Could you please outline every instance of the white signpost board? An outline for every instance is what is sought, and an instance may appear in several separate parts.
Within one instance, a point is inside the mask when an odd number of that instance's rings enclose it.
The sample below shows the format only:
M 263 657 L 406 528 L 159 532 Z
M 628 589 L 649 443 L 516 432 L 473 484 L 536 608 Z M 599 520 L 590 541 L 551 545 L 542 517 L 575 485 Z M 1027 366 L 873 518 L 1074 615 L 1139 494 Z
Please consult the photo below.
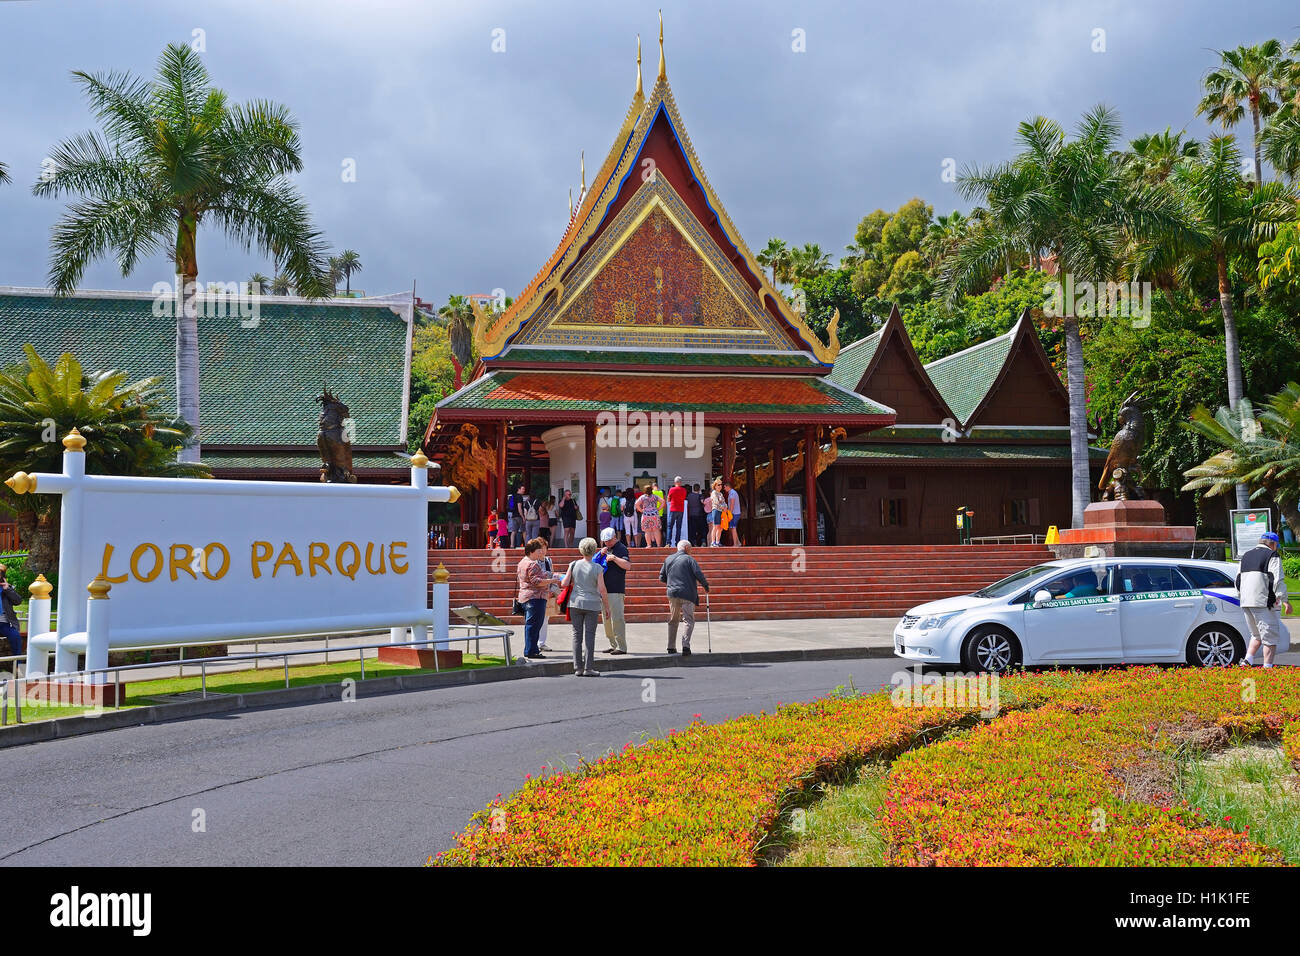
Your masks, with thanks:
M 400 643 L 411 626 L 413 641 L 423 641 L 428 625 L 435 625 L 435 638 L 447 638 L 447 587 L 435 588 L 435 611 L 428 602 L 427 502 L 458 500 L 456 488 L 428 486 L 427 458 L 414 458 L 409 486 L 122 477 L 85 475 L 84 438 L 75 432 L 66 439 L 63 474 L 16 475 L 7 482 L 14 491 L 62 495 L 59 578 L 62 586 L 57 632 L 49 633 L 48 608 L 33 608 L 27 667 L 30 675 L 49 673 L 48 652 L 55 651 L 55 673 L 75 672 L 78 654 L 85 654 L 87 670 L 106 667 L 109 648 L 195 641 L 222 642 L 275 636 L 389 628 Z M 90 601 L 83 600 L 81 590 L 94 582 Z M 35 611 L 43 611 L 46 622 L 42 634 Z

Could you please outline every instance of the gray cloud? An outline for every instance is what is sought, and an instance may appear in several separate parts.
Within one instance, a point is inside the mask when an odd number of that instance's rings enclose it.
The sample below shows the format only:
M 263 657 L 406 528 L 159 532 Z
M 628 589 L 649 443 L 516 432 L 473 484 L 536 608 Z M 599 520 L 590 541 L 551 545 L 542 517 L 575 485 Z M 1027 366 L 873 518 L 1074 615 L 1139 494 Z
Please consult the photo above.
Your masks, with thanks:
M 586 149 L 588 175 L 594 175 L 631 100 L 636 32 L 642 33 L 647 88 L 653 81 L 658 59 L 655 4 L 448 4 L 393 0 L 371 3 L 232 0 L 195 4 L 30 0 L 0 3 L 0 76 L 7 103 L 0 117 L 0 153 L 16 182 L 0 189 L 0 284 L 41 285 L 46 274 L 48 233 L 64 204 L 30 196 L 42 159 L 55 142 L 93 126 L 69 71 L 129 70 L 148 75 L 163 45 L 204 29 L 209 71 L 234 99 L 267 98 L 287 104 L 302 124 L 307 167 L 297 180 L 333 247 L 358 249 L 366 269 L 353 283 L 375 294 L 408 289 L 439 302 L 452 292 L 518 291 L 542 264 L 563 231 L 568 189 L 578 185 L 578 150 Z M 1040 111 L 1069 125 L 1102 100 L 1120 109 L 1128 136 L 1170 125 L 1203 137 L 1207 127 L 1194 113 L 1200 75 L 1213 63 L 1212 48 L 1300 34 L 1293 5 L 1274 0 L 1235 6 L 1212 3 L 1054 3 L 800 4 L 731 1 L 665 5 L 668 75 L 709 178 L 752 247 L 775 235 L 839 253 L 862 214 L 919 195 L 941 212 L 964 206 L 940 176 L 940 162 L 989 163 L 1009 155 L 1016 123 Z M 271 267 L 208 229 L 199 238 L 202 278 L 232 280 Z M 124 280 L 110 261 L 92 267 L 84 287 L 145 289 L 172 271 L 159 256 Z M 357 163 L 357 183 L 341 182 L 341 163 L 349 157 Z M 506 53 L 492 53 L 492 30 L 505 29 Z M 1106 30 L 1106 53 L 1091 50 L 1095 28 Z M 806 53 L 791 52 L 794 29 L 805 31 Z

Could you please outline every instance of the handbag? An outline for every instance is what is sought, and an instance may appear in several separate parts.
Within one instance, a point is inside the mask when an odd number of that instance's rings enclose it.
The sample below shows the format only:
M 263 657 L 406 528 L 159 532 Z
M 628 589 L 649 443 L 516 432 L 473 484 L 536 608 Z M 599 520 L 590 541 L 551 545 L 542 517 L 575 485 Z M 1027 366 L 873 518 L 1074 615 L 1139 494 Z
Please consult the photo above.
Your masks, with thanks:
M 526 616 L 526 606 L 516 598 L 513 601 L 512 613 L 515 615 L 522 616 Z
M 556 598 L 557 609 L 565 612 L 567 618 L 569 600 L 572 588 L 572 584 L 561 587 L 560 591 Z

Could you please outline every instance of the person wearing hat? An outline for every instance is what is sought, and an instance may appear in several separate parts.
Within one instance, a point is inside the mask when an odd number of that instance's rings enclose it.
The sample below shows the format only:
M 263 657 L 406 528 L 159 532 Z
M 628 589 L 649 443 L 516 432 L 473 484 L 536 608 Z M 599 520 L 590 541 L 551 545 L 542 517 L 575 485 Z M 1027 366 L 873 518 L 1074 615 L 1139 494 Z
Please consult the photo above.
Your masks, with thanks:
M 667 491 L 668 538 L 667 543 L 675 548 L 677 542 L 686 537 L 685 530 L 685 523 L 688 489 L 683 484 L 683 478 L 679 475 L 674 478 L 673 486 Z
M 604 580 L 608 597 L 608 612 L 603 619 L 605 635 L 609 643 L 608 654 L 618 655 L 627 653 L 625 610 L 626 574 L 631 567 L 630 553 L 613 528 L 607 528 L 600 533 L 601 548 L 592 560 L 605 568 Z
M 1279 540 L 1277 533 L 1266 532 L 1260 536 L 1258 546 L 1241 555 L 1236 584 L 1242 609 L 1251 635 L 1251 640 L 1241 666 L 1253 666 L 1254 656 L 1263 646 L 1263 667 L 1273 667 L 1278 640 L 1284 626 L 1279 611 L 1279 606 L 1287 613 L 1291 612 L 1281 558 L 1278 552 Z

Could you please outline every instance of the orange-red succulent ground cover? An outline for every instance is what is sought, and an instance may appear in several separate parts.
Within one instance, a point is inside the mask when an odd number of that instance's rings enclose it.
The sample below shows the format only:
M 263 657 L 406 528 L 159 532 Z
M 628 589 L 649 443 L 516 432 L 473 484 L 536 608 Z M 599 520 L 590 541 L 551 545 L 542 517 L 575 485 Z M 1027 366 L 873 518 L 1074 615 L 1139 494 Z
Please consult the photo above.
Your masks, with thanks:
M 1294 761 L 1300 752 L 1300 670 L 1142 668 L 1081 672 L 1046 672 L 1002 678 L 999 715 L 985 721 L 970 708 L 894 706 L 888 692 L 853 698 L 833 697 L 715 724 L 694 723 L 665 737 L 609 755 L 574 772 L 530 779 L 518 793 L 492 802 L 434 863 L 452 865 L 755 865 L 763 842 L 800 790 L 867 760 L 893 760 L 881 824 L 889 841 L 891 862 L 906 865 L 1239 865 L 1279 863 L 1280 855 L 1217 821 L 1205 820 L 1176 798 L 1160 772 L 1180 749 L 1248 737 L 1280 739 Z M 923 747 L 944 731 L 971 727 Z

